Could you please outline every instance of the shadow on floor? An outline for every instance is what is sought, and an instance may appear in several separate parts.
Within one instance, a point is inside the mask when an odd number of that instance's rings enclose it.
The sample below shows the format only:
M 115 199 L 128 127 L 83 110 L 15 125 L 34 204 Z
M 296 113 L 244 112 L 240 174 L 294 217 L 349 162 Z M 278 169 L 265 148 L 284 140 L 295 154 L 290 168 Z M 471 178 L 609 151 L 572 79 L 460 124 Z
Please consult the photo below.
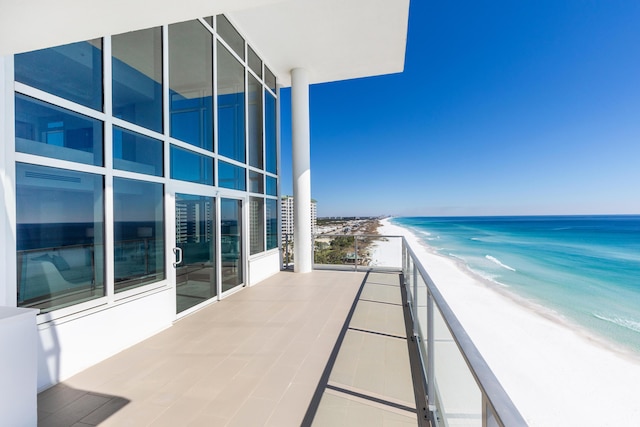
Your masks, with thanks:
M 76 389 L 62 384 L 58 384 L 38 394 L 38 426 L 42 427 L 97 426 L 128 404 L 130 400 L 120 397 Z

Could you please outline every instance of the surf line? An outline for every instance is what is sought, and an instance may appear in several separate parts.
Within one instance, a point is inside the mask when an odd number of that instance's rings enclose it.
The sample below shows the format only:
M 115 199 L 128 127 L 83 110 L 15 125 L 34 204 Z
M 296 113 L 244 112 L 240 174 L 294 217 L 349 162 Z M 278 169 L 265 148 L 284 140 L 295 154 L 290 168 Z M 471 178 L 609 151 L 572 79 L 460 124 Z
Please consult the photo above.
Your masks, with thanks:
M 490 255 L 485 255 L 485 258 L 506 269 L 512 271 L 516 271 L 515 269 L 501 262 L 501 261 L 494 257 Z

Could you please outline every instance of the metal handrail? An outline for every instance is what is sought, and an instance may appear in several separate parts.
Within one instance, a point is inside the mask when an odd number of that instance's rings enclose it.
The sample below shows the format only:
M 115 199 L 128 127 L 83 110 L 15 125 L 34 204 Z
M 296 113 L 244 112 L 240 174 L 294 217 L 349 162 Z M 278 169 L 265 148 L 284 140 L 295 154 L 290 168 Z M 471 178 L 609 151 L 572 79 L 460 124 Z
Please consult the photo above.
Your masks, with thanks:
M 483 401 L 487 402 L 494 414 L 496 422 L 503 426 L 526 426 L 526 422 L 486 362 L 431 278 L 411 247 L 403 235 L 403 249 L 406 249 L 416 268 L 426 285 L 427 289 L 444 320 L 446 325 L 477 384 L 483 396 Z M 434 404 L 433 400 L 435 396 L 429 396 L 429 402 L 430 406 Z M 433 351 L 428 351 L 429 356 L 433 354 Z M 432 384 L 429 384 L 431 390 Z
M 323 234 L 315 236 L 330 237 L 381 238 L 402 238 L 402 269 L 405 279 L 411 275 L 409 269 L 409 257 L 413 263 L 413 281 L 418 273 L 426 285 L 427 293 L 427 309 L 428 321 L 426 366 L 424 366 L 424 355 L 420 353 L 423 367 L 422 374 L 428 388 L 427 400 L 432 419 L 436 424 L 436 398 L 434 372 L 434 353 L 433 324 L 434 305 L 439 311 L 456 345 L 460 352 L 482 395 L 483 415 L 483 427 L 492 425 L 505 426 L 527 426 L 526 422 L 484 359 L 436 285 L 433 281 L 404 236 L 399 235 L 341 234 Z M 414 331 L 419 331 L 417 320 L 414 316 Z M 404 282 L 407 287 L 410 283 Z

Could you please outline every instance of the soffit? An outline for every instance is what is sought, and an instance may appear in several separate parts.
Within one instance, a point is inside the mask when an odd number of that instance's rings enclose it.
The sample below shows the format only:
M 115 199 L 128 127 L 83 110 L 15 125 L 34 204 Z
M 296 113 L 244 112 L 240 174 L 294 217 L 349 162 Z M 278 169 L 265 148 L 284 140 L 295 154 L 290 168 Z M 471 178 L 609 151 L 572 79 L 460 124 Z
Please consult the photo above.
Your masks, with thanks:
M 307 69 L 311 83 L 321 83 L 362 77 L 395 73 L 403 71 L 406 45 L 409 8 L 409 0 L 293 0 L 276 3 L 268 6 L 241 10 L 226 14 L 229 18 L 247 38 L 249 42 L 264 58 L 283 86 L 290 86 L 290 70 L 298 67 Z
M 111 35 L 204 17 L 246 8 L 263 7 L 283 0 L 92 0 L 0 0 L 0 55 L 18 53 Z
M 409 8 L 409 0 L 157 0 L 151 2 L 144 0 L 0 0 L 0 54 L 12 54 L 156 26 L 224 13 L 276 75 L 284 87 L 290 86 L 290 70 L 300 67 L 307 69 L 312 84 L 399 72 L 403 71 Z

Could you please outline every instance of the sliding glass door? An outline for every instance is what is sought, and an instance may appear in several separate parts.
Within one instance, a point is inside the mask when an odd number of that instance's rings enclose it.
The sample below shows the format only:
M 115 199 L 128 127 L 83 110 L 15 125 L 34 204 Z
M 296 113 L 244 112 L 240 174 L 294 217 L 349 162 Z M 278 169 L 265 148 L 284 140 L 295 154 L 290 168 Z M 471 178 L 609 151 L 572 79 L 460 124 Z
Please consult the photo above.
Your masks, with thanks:
M 215 297 L 217 293 L 215 244 L 216 240 L 216 215 L 215 198 L 211 197 L 175 193 L 175 232 L 176 246 L 174 250 L 176 254 L 175 266 L 176 270 L 176 302 L 177 314 L 190 308 Z
M 221 231 L 221 261 L 222 293 L 243 284 L 243 263 L 244 265 L 242 210 L 242 200 L 226 198 L 220 199 Z

